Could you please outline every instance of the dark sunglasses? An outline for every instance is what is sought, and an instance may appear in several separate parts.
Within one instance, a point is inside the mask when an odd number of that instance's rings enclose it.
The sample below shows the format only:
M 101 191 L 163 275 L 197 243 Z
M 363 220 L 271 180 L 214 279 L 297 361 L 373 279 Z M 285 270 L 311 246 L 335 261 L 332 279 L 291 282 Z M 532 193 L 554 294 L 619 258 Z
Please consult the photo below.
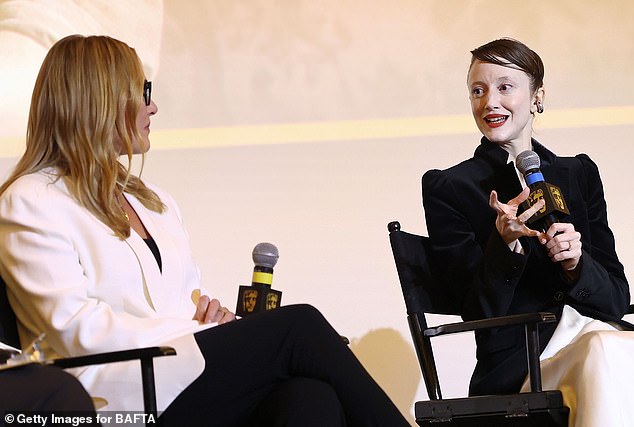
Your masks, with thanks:
M 145 80 L 144 82 L 143 91 L 143 96 L 146 106 L 149 106 L 151 102 L 152 82 L 150 81 Z

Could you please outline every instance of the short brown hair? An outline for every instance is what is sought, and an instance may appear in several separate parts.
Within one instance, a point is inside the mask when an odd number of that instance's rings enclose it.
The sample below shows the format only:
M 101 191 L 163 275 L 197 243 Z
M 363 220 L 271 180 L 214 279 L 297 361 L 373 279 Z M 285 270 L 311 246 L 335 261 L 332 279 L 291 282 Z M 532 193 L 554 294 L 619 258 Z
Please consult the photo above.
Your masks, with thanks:
M 472 57 L 470 67 L 477 59 L 482 62 L 520 69 L 530 76 L 531 82 L 531 90 L 535 91 L 543 86 L 544 70 L 543 62 L 538 54 L 519 41 L 509 38 L 502 38 L 487 43 L 471 51 Z

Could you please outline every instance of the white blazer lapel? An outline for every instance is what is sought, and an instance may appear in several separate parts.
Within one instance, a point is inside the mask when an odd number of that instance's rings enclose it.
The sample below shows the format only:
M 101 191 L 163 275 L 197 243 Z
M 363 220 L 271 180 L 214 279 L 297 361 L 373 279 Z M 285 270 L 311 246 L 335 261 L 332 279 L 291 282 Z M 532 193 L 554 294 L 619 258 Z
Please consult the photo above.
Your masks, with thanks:
M 164 228 L 169 227 L 169 221 L 161 221 L 161 214 L 150 211 L 146 208 L 133 196 L 126 194 L 127 199 L 134 209 L 149 234 L 154 240 L 160 252 L 162 264 L 162 272 L 157 261 L 147 244 L 136 232 L 132 231 L 128 242 L 135 253 L 142 269 L 146 288 L 150 303 L 158 313 L 165 315 L 172 312 L 179 307 L 179 301 L 182 296 L 178 294 L 181 290 L 173 286 L 183 281 L 183 267 L 178 256 L 173 256 L 178 249 L 170 237 L 170 232 Z M 192 316 L 194 312 L 192 308 Z

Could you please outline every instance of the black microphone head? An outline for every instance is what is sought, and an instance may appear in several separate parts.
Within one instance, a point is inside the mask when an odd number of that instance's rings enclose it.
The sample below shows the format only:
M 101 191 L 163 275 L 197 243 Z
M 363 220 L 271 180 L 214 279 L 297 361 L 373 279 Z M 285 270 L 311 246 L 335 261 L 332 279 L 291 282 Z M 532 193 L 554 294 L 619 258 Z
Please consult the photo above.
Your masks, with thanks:
M 263 242 L 256 245 L 253 250 L 252 258 L 256 266 L 260 266 L 270 268 L 272 269 L 276 264 L 279 257 L 279 253 L 277 247 L 270 243 Z
M 534 151 L 530 150 L 526 150 L 518 154 L 516 158 L 516 166 L 520 173 L 524 175 L 529 171 L 541 168 L 540 167 L 540 159 L 538 155 Z

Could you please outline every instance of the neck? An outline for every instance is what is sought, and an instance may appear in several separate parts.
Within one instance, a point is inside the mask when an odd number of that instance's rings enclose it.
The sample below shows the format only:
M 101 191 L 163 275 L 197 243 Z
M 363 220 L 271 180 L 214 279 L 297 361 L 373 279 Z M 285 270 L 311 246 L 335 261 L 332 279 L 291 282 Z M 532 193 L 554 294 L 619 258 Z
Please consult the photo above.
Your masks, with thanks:
M 530 138 L 523 140 L 516 140 L 501 144 L 500 145 L 503 149 L 509 153 L 513 160 L 517 157 L 518 154 L 524 151 L 532 149 L 532 140 Z

